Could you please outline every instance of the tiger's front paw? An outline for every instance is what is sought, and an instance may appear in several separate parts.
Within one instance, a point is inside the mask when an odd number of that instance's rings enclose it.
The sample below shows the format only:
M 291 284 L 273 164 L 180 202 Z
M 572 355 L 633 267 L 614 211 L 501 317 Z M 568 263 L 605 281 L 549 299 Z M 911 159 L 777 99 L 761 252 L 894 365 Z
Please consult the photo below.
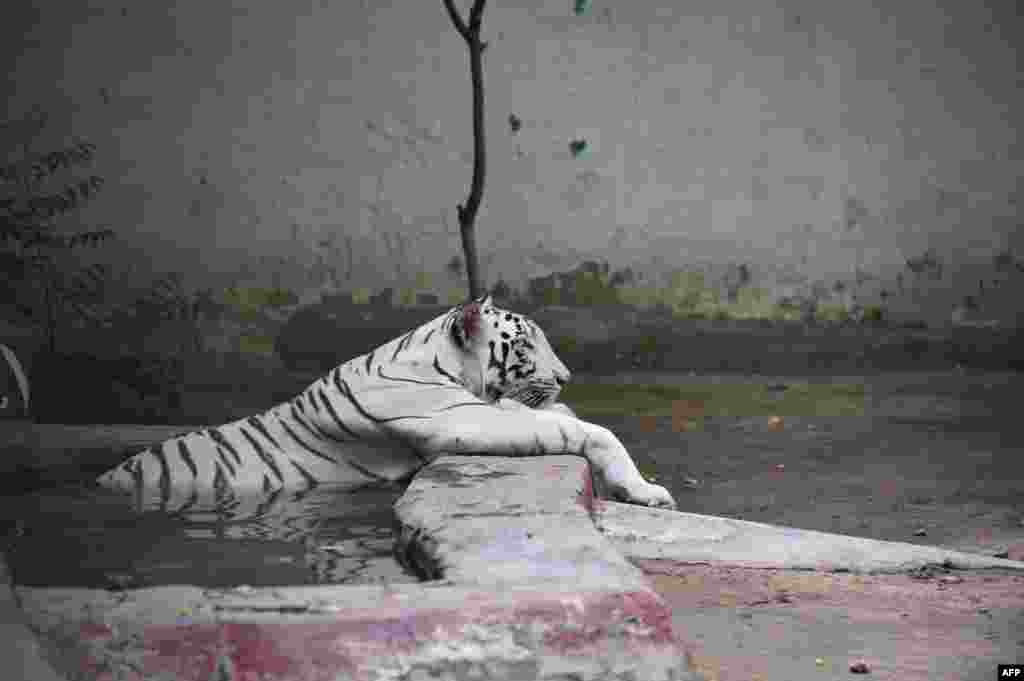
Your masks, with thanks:
M 612 495 L 615 500 L 624 502 L 669 510 L 676 510 L 676 504 L 670 493 L 662 486 L 645 482 L 631 487 L 612 488 Z

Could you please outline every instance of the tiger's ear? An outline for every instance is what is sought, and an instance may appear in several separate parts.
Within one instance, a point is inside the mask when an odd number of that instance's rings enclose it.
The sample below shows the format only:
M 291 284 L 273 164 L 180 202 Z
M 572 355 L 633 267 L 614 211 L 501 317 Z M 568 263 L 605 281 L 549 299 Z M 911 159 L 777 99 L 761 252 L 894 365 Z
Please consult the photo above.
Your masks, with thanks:
M 481 310 L 490 303 L 490 294 L 479 299 L 466 303 L 460 306 L 452 327 L 452 335 L 457 345 L 464 350 L 472 346 L 473 342 L 479 338 L 482 321 Z

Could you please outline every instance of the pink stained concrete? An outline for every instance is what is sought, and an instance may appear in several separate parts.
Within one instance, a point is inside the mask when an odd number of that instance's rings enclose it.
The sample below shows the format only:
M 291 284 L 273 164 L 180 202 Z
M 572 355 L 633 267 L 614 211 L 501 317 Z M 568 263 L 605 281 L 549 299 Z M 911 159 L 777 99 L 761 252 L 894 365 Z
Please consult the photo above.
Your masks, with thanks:
M 240 621 L 188 623 L 184 617 L 180 625 L 142 625 L 137 634 L 129 622 L 111 626 L 93 622 L 80 623 L 77 651 L 64 650 L 64 670 L 74 669 L 89 679 L 158 678 L 161 674 L 185 681 L 209 679 L 216 669 L 231 669 L 231 679 L 334 681 L 342 671 L 355 679 L 370 679 L 384 660 L 409 659 L 427 660 L 421 651 L 432 644 L 461 646 L 466 626 L 474 625 L 500 631 L 521 631 L 527 637 L 539 635 L 529 648 L 539 654 L 578 657 L 606 654 L 609 639 L 622 643 L 624 654 L 663 654 L 677 645 L 668 609 L 656 594 L 644 592 L 612 594 L 531 594 L 510 607 L 484 592 L 465 599 L 465 608 L 398 612 L 396 608 L 385 608 L 372 614 L 364 610 L 314 622 L 307 615 L 294 623 L 287 622 L 288 615 L 266 615 L 266 621 Z M 110 662 L 132 660 L 136 676 L 122 667 L 117 677 L 104 670 Z
M 711 681 L 750 681 L 780 678 L 831 678 L 827 672 L 847 677 L 850 663 L 864 660 L 872 671 L 868 678 L 907 681 L 964 681 L 968 677 L 959 665 L 966 658 L 991 667 L 994 679 L 995 664 L 1016 661 L 1024 649 L 1024 631 L 1017 631 L 1017 640 L 995 637 L 989 629 L 989 613 L 1008 613 L 1011 623 L 1024 614 L 1024 576 L 955 571 L 927 579 L 916 579 L 906 575 L 856 575 L 674 563 L 660 560 L 637 560 L 658 592 L 672 608 L 675 633 L 688 642 L 696 668 Z M 725 654 L 710 637 L 702 642 L 694 635 L 696 627 L 705 627 L 708 621 L 700 616 L 723 611 L 744 612 L 763 645 L 730 646 Z M 779 650 L 772 650 L 773 640 L 781 648 L 791 645 L 798 631 L 811 632 L 800 669 L 807 674 L 796 674 L 788 667 L 780 677 Z

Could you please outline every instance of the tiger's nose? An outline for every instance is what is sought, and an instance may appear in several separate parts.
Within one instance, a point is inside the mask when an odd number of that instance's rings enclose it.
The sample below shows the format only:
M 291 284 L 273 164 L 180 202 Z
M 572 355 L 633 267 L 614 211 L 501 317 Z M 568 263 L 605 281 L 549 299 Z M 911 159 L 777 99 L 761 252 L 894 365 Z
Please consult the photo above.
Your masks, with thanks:
M 571 374 L 568 373 L 560 375 L 556 374 L 555 379 L 559 386 L 561 387 L 568 383 L 571 376 Z

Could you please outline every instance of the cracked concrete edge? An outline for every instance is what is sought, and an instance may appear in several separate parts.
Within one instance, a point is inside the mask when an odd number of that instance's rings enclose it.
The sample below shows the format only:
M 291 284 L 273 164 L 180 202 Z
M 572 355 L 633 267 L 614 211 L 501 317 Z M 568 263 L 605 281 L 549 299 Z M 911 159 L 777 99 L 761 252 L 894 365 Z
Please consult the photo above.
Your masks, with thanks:
M 704 563 L 752 568 L 772 568 L 863 573 L 898 573 L 936 564 L 958 569 L 1000 569 L 1024 572 L 1024 562 L 956 551 L 939 547 L 872 539 L 772 525 L 723 517 L 645 508 L 600 499 L 595 506 L 595 520 L 598 528 L 615 548 L 631 559 L 657 559 L 680 563 Z
M 398 585 L 394 587 L 342 587 L 221 591 L 182 587 L 160 587 L 123 595 L 78 589 L 25 589 L 22 596 L 34 616 L 33 624 L 59 657 L 59 669 L 72 678 L 206 679 L 225 678 L 368 680 L 429 678 L 614 679 L 695 679 L 677 671 L 682 664 L 664 605 L 649 593 L 585 593 L 562 590 L 521 588 L 505 593 L 456 587 Z
M 26 618 L 18 604 L 9 579 L 9 575 L 4 555 L 0 551 L 0 660 L 4 660 L 0 677 L 28 681 L 63 681 L 45 658 L 44 649 L 33 632 L 27 625 Z
M 381 586 L 202 589 L 191 587 L 162 587 L 125 592 L 14 587 L 24 612 L 58 670 L 74 679 L 233 679 L 254 676 L 279 680 L 490 679 L 636 679 L 694 681 L 701 679 L 671 627 L 671 611 L 642 575 L 597 532 L 587 510 L 594 506 L 587 463 L 579 457 L 508 458 L 494 457 L 442 457 L 415 480 L 400 504 L 406 555 L 416 555 L 444 581 Z

